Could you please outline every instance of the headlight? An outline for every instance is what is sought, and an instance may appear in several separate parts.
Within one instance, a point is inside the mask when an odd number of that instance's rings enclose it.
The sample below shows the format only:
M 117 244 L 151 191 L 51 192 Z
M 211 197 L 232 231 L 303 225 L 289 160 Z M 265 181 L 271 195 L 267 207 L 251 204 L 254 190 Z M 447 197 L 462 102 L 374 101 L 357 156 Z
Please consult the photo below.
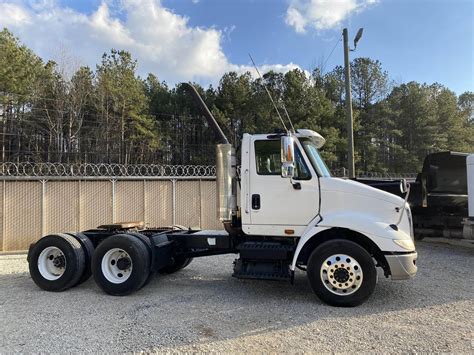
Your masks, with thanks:
M 411 251 L 416 249 L 412 239 L 402 239 L 400 240 L 393 240 L 393 242 L 404 249 Z

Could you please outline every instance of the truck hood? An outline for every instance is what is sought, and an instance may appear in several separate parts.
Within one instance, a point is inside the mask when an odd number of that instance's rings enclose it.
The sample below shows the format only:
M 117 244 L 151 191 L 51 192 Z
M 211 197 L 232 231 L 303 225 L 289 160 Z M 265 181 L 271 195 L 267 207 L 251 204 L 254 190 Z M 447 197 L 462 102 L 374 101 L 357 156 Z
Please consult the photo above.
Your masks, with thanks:
M 332 191 L 346 194 L 350 194 L 362 196 L 366 198 L 371 198 L 376 199 L 390 203 L 397 206 L 402 206 L 404 201 L 403 199 L 395 195 L 372 187 L 352 180 L 339 178 L 327 177 L 329 178 L 321 178 L 320 181 L 321 186 L 321 190 L 325 192 L 330 192 Z
M 321 198 L 320 216 L 322 217 L 321 226 L 328 227 L 339 227 L 353 230 L 377 240 L 376 245 L 383 246 L 382 250 L 389 251 L 399 250 L 393 242 L 386 242 L 385 239 L 411 239 L 411 227 L 409 207 L 398 225 L 398 230 L 389 226 L 398 222 L 402 211 L 397 208 L 404 206 L 404 200 L 398 196 L 355 181 L 338 178 L 331 178 L 320 178 Z

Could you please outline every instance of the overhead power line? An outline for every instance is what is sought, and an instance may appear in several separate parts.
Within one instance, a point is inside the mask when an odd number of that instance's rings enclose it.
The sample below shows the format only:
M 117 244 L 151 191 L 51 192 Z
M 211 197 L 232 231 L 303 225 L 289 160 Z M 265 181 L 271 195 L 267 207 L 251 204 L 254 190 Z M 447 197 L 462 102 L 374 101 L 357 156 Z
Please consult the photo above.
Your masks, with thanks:
M 341 35 L 336 42 L 334 46 L 329 54 L 323 63 L 322 67 L 321 68 L 321 73 L 324 73 L 325 68 L 328 61 L 331 57 L 333 53 L 338 45 L 342 40 L 342 35 Z

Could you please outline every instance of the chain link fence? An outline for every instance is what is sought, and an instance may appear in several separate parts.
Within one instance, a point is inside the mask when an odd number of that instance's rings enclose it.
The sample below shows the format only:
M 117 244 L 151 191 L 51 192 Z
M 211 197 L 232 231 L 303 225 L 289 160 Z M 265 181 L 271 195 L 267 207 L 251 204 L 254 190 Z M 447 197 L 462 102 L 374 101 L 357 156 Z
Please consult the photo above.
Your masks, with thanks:
M 153 179 L 138 179 L 130 180 L 126 178 L 75 180 L 65 180 L 58 178 L 31 180 L 2 180 L 0 187 L 0 251 L 26 250 L 30 244 L 44 235 L 61 232 L 85 230 L 104 224 L 126 221 L 145 221 L 148 227 L 179 225 L 187 227 L 206 229 L 221 229 L 222 227 L 216 216 L 216 192 L 214 179 L 201 178 L 190 180 L 185 178 Z

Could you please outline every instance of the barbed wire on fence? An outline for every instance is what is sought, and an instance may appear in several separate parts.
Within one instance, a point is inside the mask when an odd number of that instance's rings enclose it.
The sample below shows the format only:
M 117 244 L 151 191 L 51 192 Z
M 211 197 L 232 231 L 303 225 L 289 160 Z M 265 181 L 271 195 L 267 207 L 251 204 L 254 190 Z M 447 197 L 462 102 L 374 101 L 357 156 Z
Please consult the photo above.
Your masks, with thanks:
M 52 163 L 0 163 L 0 176 L 17 177 L 174 177 L 215 177 L 215 166 L 209 165 L 169 165 L 147 164 L 126 165 L 120 164 L 94 164 L 86 163 L 82 164 Z
M 131 164 L 127 165 L 121 164 L 63 163 L 35 163 L 25 162 L 21 163 L 10 162 L 0 163 L 0 177 L 202 177 L 215 178 L 216 169 L 214 165 L 177 165 L 155 164 Z M 396 179 L 403 178 L 413 179 L 416 178 L 416 173 L 397 173 L 366 172 L 358 174 L 358 178 Z M 347 177 L 347 169 L 335 169 L 331 173 L 337 177 Z M 241 167 L 237 167 L 238 172 Z

